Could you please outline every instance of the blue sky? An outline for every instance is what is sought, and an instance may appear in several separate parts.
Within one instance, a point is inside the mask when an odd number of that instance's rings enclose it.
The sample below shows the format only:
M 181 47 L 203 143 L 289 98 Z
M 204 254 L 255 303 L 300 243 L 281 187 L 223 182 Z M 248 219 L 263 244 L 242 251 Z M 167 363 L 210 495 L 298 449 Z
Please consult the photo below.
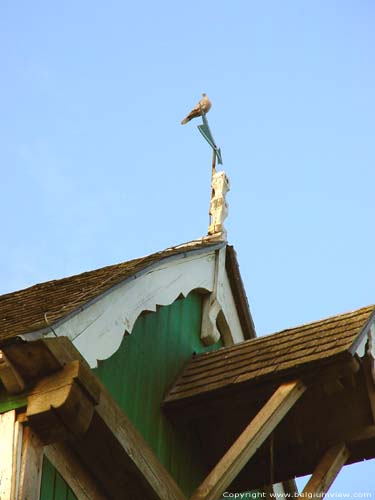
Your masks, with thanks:
M 0 8 L 0 56 L 2 61 L 0 135 L 2 239 L 0 249 L 1 293 L 143 255 L 206 234 L 210 188 L 210 151 L 192 122 L 182 128 L 180 121 L 205 91 L 214 103 L 208 117 L 216 142 L 221 146 L 225 169 L 230 178 L 228 238 L 235 247 L 259 335 L 375 303 L 374 163 L 375 7 L 372 1 L 250 1 L 162 2 L 80 1 L 50 2 L 2 1 Z M 331 491 L 375 491 L 372 463 L 345 468 Z

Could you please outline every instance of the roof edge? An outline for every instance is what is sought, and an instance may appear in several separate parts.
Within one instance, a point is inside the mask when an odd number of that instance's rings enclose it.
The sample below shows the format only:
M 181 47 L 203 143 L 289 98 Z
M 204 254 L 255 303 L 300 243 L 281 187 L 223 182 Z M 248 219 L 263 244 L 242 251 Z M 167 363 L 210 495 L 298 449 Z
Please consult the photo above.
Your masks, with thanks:
M 172 262 L 179 259 L 187 257 L 189 255 L 198 255 L 215 251 L 223 248 L 226 244 L 226 242 L 218 242 L 216 241 L 201 248 L 192 248 L 180 253 L 175 253 L 171 255 L 167 255 L 160 258 L 160 260 L 153 262 L 145 267 L 110 287 L 95 297 L 80 305 L 55 321 L 48 324 L 45 327 L 20 334 L 18 335 L 28 337 L 32 336 L 33 339 L 45 334 L 49 331 L 54 332 L 53 330 L 72 318 L 72 317 L 86 309 L 110 293 L 129 282 L 135 280 L 158 266 L 163 262 Z M 186 245 L 184 244 L 168 248 L 160 252 L 161 253 L 172 251 L 184 246 Z M 196 242 L 191 242 L 192 246 Z M 157 253 L 149 255 L 157 255 Z
M 232 245 L 227 244 L 226 260 L 225 265 L 235 302 L 238 308 L 238 313 L 240 322 L 245 339 L 248 340 L 256 338 L 256 332 L 247 296 L 240 272 L 236 251 Z
M 364 339 L 364 338 L 368 333 L 372 323 L 374 322 L 375 318 L 375 306 L 373 311 L 368 319 L 360 332 L 357 336 L 348 350 L 352 355 L 353 356 L 357 353 L 358 349 L 361 345 Z

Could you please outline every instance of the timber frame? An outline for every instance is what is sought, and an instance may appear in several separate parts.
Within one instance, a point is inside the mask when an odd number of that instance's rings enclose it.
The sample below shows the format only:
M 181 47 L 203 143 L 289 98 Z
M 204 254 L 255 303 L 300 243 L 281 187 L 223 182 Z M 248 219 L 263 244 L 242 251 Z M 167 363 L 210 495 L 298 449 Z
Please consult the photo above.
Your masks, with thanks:
M 8 467 L 2 474 L 8 480 L 2 483 L 2 500 L 24 500 L 34 498 L 40 486 L 43 453 L 52 461 L 79 499 L 126 499 L 145 500 L 150 499 L 183 500 L 184 496 L 175 482 L 160 463 L 128 418 L 117 405 L 68 339 L 61 337 L 57 338 L 10 344 L 2 349 L 25 382 L 27 389 L 24 395 L 27 399 L 26 407 L 3 414 L 1 424 L 10 431 L 3 436 L 8 438 L 9 460 L 1 467 Z M 76 480 L 72 481 L 72 466 Z
M 375 457 L 375 378 L 374 345 L 375 321 L 374 306 L 359 310 L 264 337 L 251 340 L 212 352 L 193 356 L 164 399 L 164 408 L 170 418 L 179 423 L 193 423 L 202 442 L 209 474 L 193 496 L 194 500 L 215 499 L 225 490 L 238 493 L 260 488 L 264 485 L 285 482 L 295 477 L 313 474 L 303 493 L 322 498 L 344 465 Z M 271 419 L 272 399 L 295 380 L 299 380 L 305 389 L 295 401 L 286 399 L 290 407 L 275 423 Z M 255 428 L 259 428 L 259 435 L 250 431 Z
M 27 404 L 17 411 L 13 410 L 2 415 L 1 420 L 3 441 L 1 446 L 9 452 L 9 459 L 5 460 L 1 474 L 7 480 L 2 482 L 1 499 L 6 500 L 24 500 L 35 497 L 40 488 L 43 456 L 47 457 L 56 468 L 79 499 L 131 499 L 186 500 L 173 479 L 159 462 L 142 438 L 68 339 L 64 337 L 26 342 L 8 342 L 2 349 L 2 355 L 9 361 L 5 379 L 17 377 L 23 384 L 11 386 L 15 395 L 19 388 L 25 389 L 20 397 L 27 398 Z M 191 500 L 218 498 L 283 417 L 304 392 L 305 388 L 301 382 L 296 381 L 281 386 L 192 496 Z
M 127 417 L 120 409 L 68 339 L 60 338 L 10 343 L 1 349 L 26 388 L 22 395 L 28 399 L 25 407 L 2 414 L 0 422 L 9 432 L 2 432 L 2 449 L 8 449 L 9 458 L 2 467 L 2 499 L 6 500 L 34 498 L 40 486 L 42 463 L 44 455 L 53 463 L 79 499 L 133 499 L 186 500 L 174 480 L 159 462 Z M 206 478 L 191 496 L 191 500 L 218 500 L 224 491 L 235 486 L 243 469 L 247 468 L 261 448 L 269 443 L 274 434 L 296 405 L 302 402 L 307 392 L 313 390 L 313 385 L 297 379 L 281 383 L 250 420 L 240 434 L 232 442 L 227 450 L 211 468 Z M 348 460 L 357 441 L 371 443 L 375 443 L 375 422 L 368 427 L 340 442 L 329 447 L 316 464 L 315 470 L 303 493 L 318 497 L 326 492 L 341 468 Z M 370 385 L 372 401 L 374 393 L 374 381 Z
M 208 474 L 192 495 L 190 500 L 218 500 L 224 491 L 243 492 L 277 483 L 287 484 L 297 475 L 313 474 L 301 495 L 322 499 L 344 464 L 375 457 L 374 311 L 372 307 L 265 338 L 254 339 L 192 358 L 165 398 L 163 407 L 172 421 L 192 422 L 202 444 L 202 453 Z M 0 445 L 5 458 L 0 465 L 0 496 L 2 500 L 26 500 L 35 497 L 40 487 L 43 456 L 49 459 L 79 499 L 186 500 L 178 485 L 161 463 L 68 338 L 59 337 L 26 341 L 16 338 L 2 342 L 0 353 L 0 378 L 5 390 L 19 401 L 15 408 L 0 415 Z M 322 347 L 322 337 L 329 347 Z M 299 358 L 300 364 L 290 362 Z M 275 348 L 280 358 L 274 356 Z

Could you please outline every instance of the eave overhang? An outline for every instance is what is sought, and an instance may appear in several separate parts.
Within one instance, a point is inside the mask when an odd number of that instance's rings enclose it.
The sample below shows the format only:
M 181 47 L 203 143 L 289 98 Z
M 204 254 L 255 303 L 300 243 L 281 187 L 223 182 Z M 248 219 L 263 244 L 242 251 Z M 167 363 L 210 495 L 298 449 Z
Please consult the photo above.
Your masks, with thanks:
M 230 491 L 246 491 L 273 482 L 284 481 L 297 476 L 311 474 L 322 457 L 333 445 L 344 442 L 349 452 L 346 464 L 375 457 L 375 406 L 374 359 L 370 349 L 364 349 L 360 357 L 355 347 L 363 343 L 363 336 L 369 334 L 374 320 L 374 306 L 369 306 L 358 311 L 269 336 L 252 340 L 211 353 L 195 356 L 186 366 L 164 399 L 164 411 L 177 422 L 195 426 L 202 442 L 202 447 L 208 468 L 212 468 L 279 387 L 293 380 L 300 380 L 306 388 L 305 392 L 272 433 L 272 440 L 268 439 L 262 444 L 231 485 Z

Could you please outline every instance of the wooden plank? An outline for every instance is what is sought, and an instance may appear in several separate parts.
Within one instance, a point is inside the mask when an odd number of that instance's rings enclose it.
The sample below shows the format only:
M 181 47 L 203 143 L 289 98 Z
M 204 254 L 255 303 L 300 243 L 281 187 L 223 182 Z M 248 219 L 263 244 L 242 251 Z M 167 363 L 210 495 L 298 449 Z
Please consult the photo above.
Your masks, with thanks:
M 18 500 L 30 500 L 36 498 L 39 493 L 41 477 L 43 453 L 43 444 L 32 430 L 30 427 L 25 426 L 23 431 L 21 459 Z
M 66 443 L 56 443 L 52 445 L 46 446 L 44 451 L 47 458 L 59 472 L 79 500 L 105 500 L 106 498 L 102 490 L 79 458 Z
M 22 446 L 23 428 L 22 424 L 18 421 L 16 421 L 14 427 L 13 457 L 12 487 L 13 498 L 18 498 L 19 483 Z
M 30 342 L 18 342 L 2 347 L 3 350 L 7 358 L 18 371 L 21 377 L 27 380 L 38 378 L 54 372 L 60 369 L 63 365 L 53 355 L 49 350 L 45 348 L 43 339 Z
M 303 498 L 322 499 L 327 492 L 334 480 L 349 457 L 349 452 L 344 443 L 342 443 L 332 447 L 326 452 L 321 461 L 316 468 L 312 476 L 308 482 L 299 498 Z
M 4 352 L 0 350 L 0 377 L 1 381 L 5 388 L 8 393 L 12 394 L 16 394 L 22 392 L 25 388 L 25 383 L 18 371 L 13 365 L 7 358 Z
M 286 481 L 284 481 L 282 482 L 284 490 L 284 492 L 289 494 L 289 497 L 294 498 L 298 495 L 298 490 L 297 485 L 295 479 L 290 479 Z M 287 498 L 287 495 L 285 495 L 285 498 Z
M 0 448 L 1 452 L 0 469 L 0 500 L 13 500 L 12 489 L 13 462 L 14 452 L 14 439 L 15 417 L 15 410 L 0 415 Z
M 302 382 L 298 380 L 281 385 L 275 392 L 246 428 L 198 488 L 192 496 L 190 500 L 217 500 L 263 443 L 289 410 L 302 395 L 306 388 Z

